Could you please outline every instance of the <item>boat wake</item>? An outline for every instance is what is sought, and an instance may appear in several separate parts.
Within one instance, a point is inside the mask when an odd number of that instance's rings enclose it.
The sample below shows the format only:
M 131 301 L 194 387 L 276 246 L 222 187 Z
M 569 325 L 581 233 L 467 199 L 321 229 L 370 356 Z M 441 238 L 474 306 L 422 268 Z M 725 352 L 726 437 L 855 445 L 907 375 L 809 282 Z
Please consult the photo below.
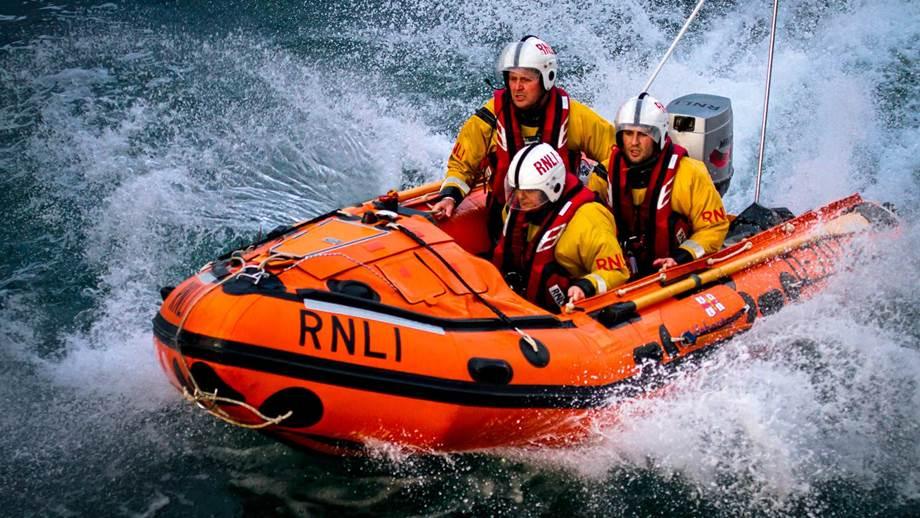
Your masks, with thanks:
M 158 287 L 175 283 L 224 250 L 274 226 L 321 213 L 410 182 L 437 179 L 459 124 L 488 94 L 483 82 L 504 39 L 537 31 L 565 57 L 565 87 L 608 117 L 642 85 L 690 6 L 556 2 L 539 10 L 475 0 L 461 13 L 448 2 L 417 0 L 402 4 L 355 1 L 306 13 L 290 6 L 227 15 L 197 5 L 179 13 L 164 8 L 88 2 L 3 7 L 0 20 L 0 198 L 4 211 L 0 273 L 0 449 L 9 453 L 0 464 L 1 501 L 14 515 L 109 511 L 142 514 L 171 506 L 230 516 L 242 501 L 265 503 L 273 481 L 285 489 L 275 497 L 297 513 L 316 509 L 308 501 L 334 504 L 337 488 L 387 492 L 387 505 L 406 498 L 405 511 L 434 514 L 472 502 L 472 510 L 512 513 L 524 502 L 536 510 L 633 514 L 659 509 L 729 515 L 776 509 L 786 513 L 871 514 L 919 500 L 920 333 L 916 284 L 920 274 L 916 141 L 920 140 L 917 74 L 919 3 L 790 1 L 781 10 L 763 191 L 766 205 L 785 205 L 797 213 L 856 191 L 897 204 L 905 221 L 902 235 L 886 248 L 854 256 L 850 274 L 838 276 L 824 294 L 771 316 L 673 380 L 673 388 L 660 400 L 622 401 L 614 423 L 597 430 L 597 443 L 577 449 L 437 457 L 431 460 L 395 455 L 366 464 L 317 460 L 216 423 L 183 404 L 163 379 L 150 345 L 149 319 L 159 302 Z M 706 9 L 655 83 L 654 94 L 664 100 L 700 90 L 732 98 L 735 124 L 735 178 L 725 202 L 734 213 L 750 202 L 756 155 L 769 8 L 721 1 Z M 368 501 L 350 509 L 376 509 Z
M 731 340 L 703 360 L 671 377 L 668 390 L 652 399 L 617 400 L 614 415 L 601 418 L 593 445 L 557 452 L 518 452 L 522 458 L 562 468 L 595 483 L 613 482 L 647 472 L 664 481 L 675 481 L 727 509 L 792 512 L 823 512 L 829 498 L 844 498 L 853 487 L 867 493 L 882 492 L 903 503 L 920 498 L 920 479 L 915 468 L 920 462 L 916 417 L 920 412 L 920 330 L 916 325 L 915 289 L 907 278 L 919 272 L 920 263 L 908 244 L 919 235 L 913 228 L 894 242 L 868 245 L 851 263 L 848 274 L 833 280 L 828 291 L 759 322 L 751 331 Z M 863 504 L 853 499 L 837 509 L 859 510 Z M 905 272 L 901 275 L 878 276 L 878 272 Z

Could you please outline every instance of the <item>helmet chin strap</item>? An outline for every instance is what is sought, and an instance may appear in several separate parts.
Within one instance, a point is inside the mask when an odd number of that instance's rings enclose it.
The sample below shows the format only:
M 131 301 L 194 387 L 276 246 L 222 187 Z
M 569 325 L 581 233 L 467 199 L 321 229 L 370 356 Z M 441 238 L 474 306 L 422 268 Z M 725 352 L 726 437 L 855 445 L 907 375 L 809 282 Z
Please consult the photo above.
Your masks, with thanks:
M 526 221 L 533 224 L 537 224 L 541 222 L 550 210 L 548 210 L 556 204 L 552 203 L 546 203 L 541 207 L 537 209 L 524 212 L 524 217 Z

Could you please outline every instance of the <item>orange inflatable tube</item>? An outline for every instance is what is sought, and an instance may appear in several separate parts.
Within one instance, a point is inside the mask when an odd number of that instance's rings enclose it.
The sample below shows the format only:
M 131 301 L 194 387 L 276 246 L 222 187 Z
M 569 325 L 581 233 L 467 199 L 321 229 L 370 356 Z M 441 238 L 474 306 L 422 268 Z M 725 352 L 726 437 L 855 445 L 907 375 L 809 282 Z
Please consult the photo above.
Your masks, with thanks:
M 713 255 L 585 300 L 570 312 L 555 316 L 525 301 L 510 290 L 492 264 L 476 255 L 487 251 L 482 190 L 473 191 L 450 221 L 437 225 L 425 212 L 439 186 L 431 184 L 307 220 L 211 263 L 169 292 L 154 320 L 154 341 L 161 366 L 173 385 L 216 417 L 241 426 L 260 428 L 290 443 L 334 453 L 360 453 L 366 444 L 385 441 L 424 451 L 458 451 L 522 445 L 561 446 L 585 439 L 594 419 L 610 405 L 611 397 L 645 393 L 658 382 L 656 375 L 750 328 L 760 318 L 820 289 L 853 235 L 894 223 L 889 212 L 854 195 L 747 237 Z

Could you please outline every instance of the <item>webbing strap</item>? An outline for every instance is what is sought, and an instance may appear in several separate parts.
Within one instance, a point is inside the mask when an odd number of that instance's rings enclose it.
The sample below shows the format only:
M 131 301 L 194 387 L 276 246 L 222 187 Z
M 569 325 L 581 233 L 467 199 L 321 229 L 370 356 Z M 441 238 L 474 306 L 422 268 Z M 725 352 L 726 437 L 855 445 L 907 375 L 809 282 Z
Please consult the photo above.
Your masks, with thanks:
M 495 129 L 497 125 L 497 119 L 494 114 L 484 107 L 480 107 L 475 113 L 474 115 L 478 117 L 489 125 L 493 129 Z

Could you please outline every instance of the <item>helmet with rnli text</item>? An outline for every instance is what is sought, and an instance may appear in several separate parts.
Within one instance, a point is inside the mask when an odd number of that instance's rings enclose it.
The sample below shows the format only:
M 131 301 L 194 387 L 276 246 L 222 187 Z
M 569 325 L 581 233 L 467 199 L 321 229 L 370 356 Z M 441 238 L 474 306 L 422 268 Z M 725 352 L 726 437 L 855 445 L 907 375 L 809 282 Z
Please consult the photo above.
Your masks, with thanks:
M 562 158 L 556 150 L 551 145 L 544 143 L 527 145 L 515 154 L 511 162 L 506 177 L 506 192 L 510 208 L 519 210 L 528 211 L 538 209 L 549 203 L 553 203 L 559 200 L 562 194 L 566 178 L 566 168 Z
M 536 70 L 541 76 L 543 89 L 548 90 L 554 86 L 557 76 L 557 60 L 556 53 L 549 44 L 533 35 L 528 35 L 517 42 L 513 42 L 506 45 L 499 56 L 497 63 L 497 71 L 507 79 L 507 72 L 517 68 L 524 68 Z
M 620 132 L 626 130 L 636 130 L 648 135 L 659 144 L 659 149 L 663 149 L 668 128 L 668 116 L 665 106 L 659 101 L 644 91 L 637 96 L 629 99 L 623 104 L 616 115 L 615 124 L 618 145 L 621 145 Z

